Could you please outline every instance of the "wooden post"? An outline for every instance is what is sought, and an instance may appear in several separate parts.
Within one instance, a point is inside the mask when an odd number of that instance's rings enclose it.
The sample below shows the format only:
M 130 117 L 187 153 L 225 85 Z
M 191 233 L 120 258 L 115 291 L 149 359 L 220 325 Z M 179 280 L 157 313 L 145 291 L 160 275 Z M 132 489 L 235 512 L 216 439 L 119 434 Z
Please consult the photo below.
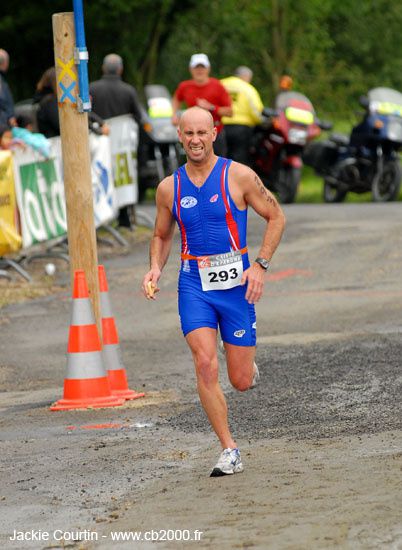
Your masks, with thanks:
M 74 60 L 75 34 L 73 13 L 59 13 L 52 16 L 55 60 L 62 152 L 67 215 L 69 253 L 72 285 L 75 270 L 81 269 L 85 271 L 90 296 L 99 333 L 101 335 L 101 329 L 99 299 L 98 264 L 94 218 L 93 199 L 88 127 L 88 113 L 78 113 L 77 107 L 78 85 L 78 76 Z

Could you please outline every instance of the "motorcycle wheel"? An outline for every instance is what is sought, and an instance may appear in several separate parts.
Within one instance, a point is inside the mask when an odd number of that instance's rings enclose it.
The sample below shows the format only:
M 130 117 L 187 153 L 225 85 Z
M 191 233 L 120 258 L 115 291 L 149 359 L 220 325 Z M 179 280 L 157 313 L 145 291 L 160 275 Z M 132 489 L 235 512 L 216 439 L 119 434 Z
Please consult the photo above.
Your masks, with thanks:
M 323 196 L 325 203 L 339 203 L 343 202 L 347 194 L 347 191 L 338 189 L 338 188 L 331 184 L 326 180 L 324 180 Z
M 382 172 L 374 177 L 372 184 L 372 197 L 374 202 L 387 202 L 396 200 L 400 191 L 402 175 L 401 168 L 398 160 L 393 160 L 386 163 Z
M 279 181 L 277 187 L 277 192 L 280 203 L 285 204 L 290 204 L 294 202 L 296 197 L 297 192 L 299 183 L 301 178 L 301 168 L 288 167 L 280 171 L 279 177 Z
M 171 174 L 180 166 L 181 162 L 179 148 L 178 144 L 170 144 L 169 147 L 169 153 L 167 158 L 166 159 L 166 171 L 165 176 L 167 176 Z

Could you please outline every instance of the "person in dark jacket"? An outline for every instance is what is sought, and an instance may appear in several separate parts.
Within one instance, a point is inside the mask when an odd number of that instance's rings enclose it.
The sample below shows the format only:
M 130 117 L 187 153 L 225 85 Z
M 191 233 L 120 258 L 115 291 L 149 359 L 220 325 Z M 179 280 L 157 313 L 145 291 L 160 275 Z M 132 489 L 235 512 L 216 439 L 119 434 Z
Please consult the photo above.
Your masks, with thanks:
M 55 137 L 60 135 L 59 115 L 58 110 L 56 72 L 55 67 L 50 67 L 45 71 L 37 84 L 36 90 L 33 101 L 38 104 L 37 117 L 37 124 L 39 132 L 43 134 L 48 138 Z M 89 111 L 88 116 L 89 129 L 98 134 L 109 134 L 109 129 L 100 116 Z
M 54 67 L 50 67 L 44 72 L 36 86 L 36 91 L 34 97 L 34 103 L 38 103 L 37 118 L 37 124 L 39 132 L 43 134 L 48 138 L 59 136 L 60 132 L 57 97 L 56 80 L 56 72 Z
M 122 80 L 122 75 L 124 67 L 122 59 L 118 54 L 108 54 L 103 61 L 102 70 L 103 74 L 102 78 L 90 84 L 90 93 L 92 101 L 92 107 L 93 111 L 103 118 L 108 118 L 126 114 L 131 114 L 139 124 L 142 118 L 139 100 L 135 88 Z
M 0 123 L 11 126 L 15 126 L 16 122 L 14 112 L 14 104 L 12 95 L 8 84 L 5 77 L 9 67 L 9 55 L 4 49 L 0 49 Z
M 102 68 L 103 76 L 98 80 L 91 83 L 89 89 L 92 102 L 92 108 L 94 112 L 104 119 L 127 114 L 131 114 L 139 125 L 141 125 L 142 117 L 140 105 L 135 88 L 122 80 L 122 75 L 124 67 L 122 58 L 118 54 L 111 53 L 104 58 Z M 119 226 L 131 228 L 131 224 L 129 212 L 129 207 L 125 206 L 119 210 L 118 222 Z

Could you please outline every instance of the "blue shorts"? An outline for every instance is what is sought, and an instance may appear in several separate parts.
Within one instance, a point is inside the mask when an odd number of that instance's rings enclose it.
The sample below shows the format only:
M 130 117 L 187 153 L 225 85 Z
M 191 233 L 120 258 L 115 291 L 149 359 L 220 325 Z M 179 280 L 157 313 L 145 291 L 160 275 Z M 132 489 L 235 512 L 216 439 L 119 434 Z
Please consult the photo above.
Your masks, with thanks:
M 247 302 L 245 298 L 246 286 L 239 286 L 226 290 L 203 291 L 198 274 L 188 274 L 181 272 L 179 279 L 178 304 L 182 330 L 185 337 L 190 332 L 199 328 L 207 327 L 220 330 L 222 340 L 227 343 L 240 346 L 256 346 L 256 317 L 254 305 Z

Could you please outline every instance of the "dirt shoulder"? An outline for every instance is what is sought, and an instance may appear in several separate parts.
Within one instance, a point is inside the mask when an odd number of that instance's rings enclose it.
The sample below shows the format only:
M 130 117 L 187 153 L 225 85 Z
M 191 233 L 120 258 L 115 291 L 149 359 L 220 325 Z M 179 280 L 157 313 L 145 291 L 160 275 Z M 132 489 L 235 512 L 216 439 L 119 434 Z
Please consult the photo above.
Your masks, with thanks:
M 177 249 L 165 269 L 157 302 L 149 303 L 140 295 L 140 282 L 148 264 L 147 238 L 132 244 L 125 253 L 113 252 L 102 257 L 108 275 L 111 298 L 130 387 L 146 392 L 146 398 L 110 409 L 50 413 L 48 406 L 62 395 L 66 363 L 65 355 L 71 310 L 66 271 L 55 283 L 57 291 L 0 309 L 0 450 L 2 458 L 0 543 L 5 550 L 72 547 L 79 549 L 155 548 L 155 541 L 113 542 L 112 533 L 177 530 L 200 541 L 158 541 L 158 548 L 357 549 L 402 548 L 402 475 L 402 421 L 400 413 L 401 373 L 402 224 L 399 204 L 363 205 L 295 205 L 287 208 L 288 229 L 268 275 L 264 300 L 257 307 L 258 331 L 257 358 L 262 376 L 257 389 L 240 394 L 231 389 L 222 363 L 221 382 L 228 401 L 231 425 L 241 448 L 245 469 L 241 475 L 211 479 L 208 475 L 220 452 L 197 399 L 191 356 L 181 335 L 177 315 Z M 255 216 L 249 216 L 249 254 L 256 254 L 263 226 Z M 49 532 L 49 540 L 10 540 L 16 530 Z M 66 541 L 56 540 L 59 531 L 66 533 Z

